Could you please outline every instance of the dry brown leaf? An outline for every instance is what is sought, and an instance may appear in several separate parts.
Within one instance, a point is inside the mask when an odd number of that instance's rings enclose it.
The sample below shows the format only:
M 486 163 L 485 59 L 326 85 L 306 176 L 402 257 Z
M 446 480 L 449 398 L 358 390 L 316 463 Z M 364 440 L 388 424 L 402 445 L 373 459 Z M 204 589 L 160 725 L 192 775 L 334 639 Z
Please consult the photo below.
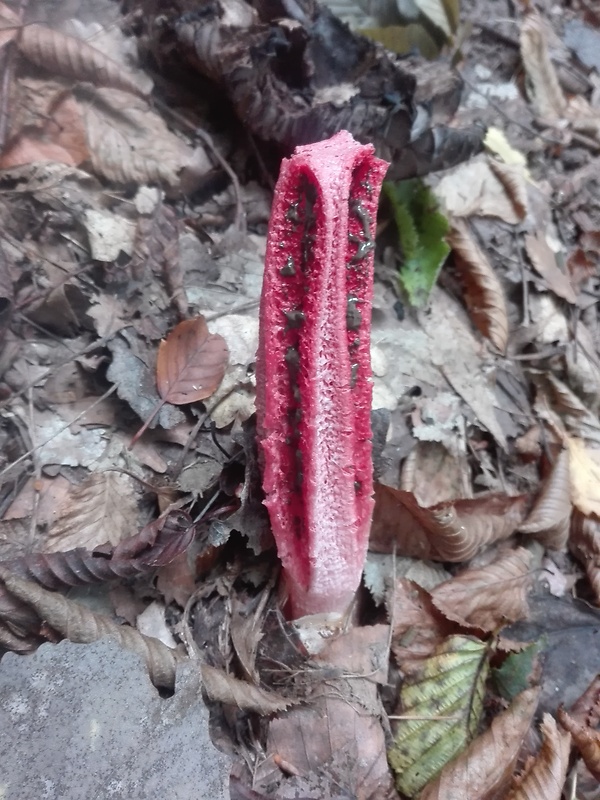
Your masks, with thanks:
M 524 523 L 519 528 L 520 532 L 530 534 L 547 547 L 558 550 L 565 547 L 568 540 L 572 507 L 571 502 L 571 495 L 569 461 L 569 452 L 563 448 L 559 453 L 551 472 L 545 481 L 538 497 L 532 509 Z
M 465 454 L 456 455 L 452 453 L 440 442 L 424 441 L 417 441 L 415 446 L 404 461 L 401 474 L 401 490 L 412 492 L 421 506 L 428 507 L 440 502 L 472 496 L 471 478 Z
M 375 506 L 369 548 L 376 552 L 391 552 L 396 548 L 397 554 L 443 561 L 459 562 L 469 560 L 482 548 L 496 541 L 506 539 L 514 533 L 522 521 L 526 499 L 524 496 L 509 497 L 505 495 L 488 494 L 472 499 L 465 499 L 438 504 L 430 508 L 421 507 L 412 494 L 376 483 L 375 490 Z
M 18 47 L 29 60 L 38 66 L 65 77 L 80 81 L 88 81 L 99 87 L 106 87 L 144 96 L 152 90 L 146 77 L 138 77 L 130 72 L 123 64 L 118 63 L 84 41 L 39 24 L 29 24 L 22 27 L 18 40 Z
M 377 684 L 387 679 L 389 626 L 354 627 L 345 634 L 328 640 L 325 649 L 314 658 L 319 668 L 313 690 L 302 707 L 292 709 L 274 719 L 269 726 L 264 763 L 256 770 L 255 790 L 279 796 L 321 797 L 334 796 L 393 798 L 393 784 L 386 756 L 386 743 L 380 715 L 384 712 L 379 697 Z M 277 765 L 279 759 L 295 770 L 284 783 L 282 773 Z M 327 675 L 326 684 L 322 683 L 323 669 Z M 310 680 L 310 670 L 304 674 Z
M 540 727 L 543 737 L 543 742 L 538 754 L 524 772 L 515 779 L 513 789 L 506 795 L 506 800 L 561 800 L 569 760 L 571 741 L 570 734 L 559 731 L 556 721 L 550 714 L 545 714 Z
M 172 404 L 178 405 L 195 402 L 209 397 L 217 388 L 223 377 L 227 366 L 229 353 L 225 340 L 218 334 L 210 334 L 204 317 L 200 316 L 179 323 L 159 345 L 157 364 L 157 388 L 162 399 Z
M 600 731 L 594 729 L 578 722 L 565 711 L 563 707 L 559 707 L 557 711 L 557 717 L 560 723 L 572 736 L 575 744 L 579 750 L 587 768 L 596 779 L 600 782 Z
M 88 148 L 91 155 L 91 162 L 95 172 L 111 181 L 122 183 L 157 183 L 168 186 L 179 186 L 181 172 L 195 158 L 195 152 L 184 141 L 169 130 L 164 121 L 143 99 L 115 90 L 95 90 L 86 104 L 84 115 Z M 199 165 L 199 174 L 205 174 L 210 168 L 210 162 L 205 157 L 203 169 Z
M 468 569 L 436 587 L 431 594 L 432 603 L 443 615 L 465 627 L 473 627 L 490 633 L 505 625 L 526 618 L 528 614 L 527 593 L 531 580 L 529 571 L 532 555 L 522 547 L 517 550 L 501 555 L 493 562 L 485 567 Z
M 585 446 L 584 442 L 578 439 L 567 437 L 567 441 L 569 456 L 571 492 L 572 504 L 585 515 L 593 515 L 600 516 L 600 451 L 591 450 Z
M 509 708 L 494 718 L 489 728 L 472 742 L 466 750 L 444 767 L 438 777 L 427 785 L 418 800 L 486 800 L 497 795 L 505 787 L 512 776 L 517 756 L 523 740 L 531 724 L 537 705 L 539 690 L 532 687 L 516 697 Z
M 527 193 L 523 167 L 514 166 L 498 167 L 496 161 L 481 155 L 458 166 L 443 177 L 435 188 L 434 192 L 446 214 L 453 217 L 488 216 L 498 217 L 509 224 L 517 224 L 524 219 L 527 207 L 526 197 Z
M 539 13 L 530 6 L 530 10 L 526 15 L 521 25 L 520 38 L 521 56 L 528 80 L 528 88 L 532 103 L 538 116 L 544 120 L 557 121 L 565 116 L 567 104 L 550 57 L 547 36 L 547 29 Z
M 476 326 L 492 343 L 500 352 L 505 353 L 508 339 L 508 317 L 503 289 L 487 257 L 470 234 L 467 224 L 463 220 L 455 219 L 452 223 L 447 239 L 455 254 L 455 261 L 466 289 L 466 304 Z
M 151 679 L 156 686 L 174 689 L 177 658 L 176 653 L 157 640 L 143 635 L 129 626 L 116 624 L 110 617 L 93 612 L 89 609 L 70 600 L 59 594 L 46 590 L 34 583 L 15 576 L 0 565 L 0 577 L 10 592 L 33 608 L 42 621 L 73 643 L 89 643 L 106 636 L 116 639 L 123 647 L 140 655 L 147 665 Z
M 40 137 L 30 136 L 20 136 L 5 149 L 0 158 L 0 169 L 6 169 L 38 162 L 51 161 L 72 166 L 76 165 L 71 153 L 59 144 L 44 141 L 40 133 Z
M 569 711 L 571 717 L 580 723 L 593 727 L 600 725 L 600 673 L 598 673 L 584 692 L 573 704 Z
M 560 297 L 573 304 L 578 301 L 568 275 L 561 271 L 556 262 L 556 256 L 549 246 L 543 234 L 539 231 L 534 234 L 526 234 L 524 239 L 526 252 L 534 268 L 545 280 L 550 290 Z
M 18 14 L 4 3 L 0 2 L 0 49 L 8 43 L 16 38 L 22 25 L 20 17 Z
M 455 628 L 444 619 L 436 610 L 432 602 L 430 593 L 412 581 L 405 578 L 399 578 L 387 597 L 388 614 L 393 623 L 392 648 L 398 666 L 406 673 L 414 671 L 424 659 L 429 659 L 447 636 L 454 632 Z
M 569 543 L 569 548 L 572 553 L 583 565 L 597 604 L 600 604 L 600 522 L 595 519 L 586 517 L 578 511 L 574 511 L 572 519 L 571 532 Z
M 136 483 L 126 475 L 115 471 L 108 471 L 100 473 L 91 473 L 79 486 L 74 486 L 56 511 L 55 521 L 49 532 L 44 550 L 48 552 L 58 552 L 83 547 L 90 550 L 107 542 L 114 546 L 132 534 L 137 528 L 137 514 Z

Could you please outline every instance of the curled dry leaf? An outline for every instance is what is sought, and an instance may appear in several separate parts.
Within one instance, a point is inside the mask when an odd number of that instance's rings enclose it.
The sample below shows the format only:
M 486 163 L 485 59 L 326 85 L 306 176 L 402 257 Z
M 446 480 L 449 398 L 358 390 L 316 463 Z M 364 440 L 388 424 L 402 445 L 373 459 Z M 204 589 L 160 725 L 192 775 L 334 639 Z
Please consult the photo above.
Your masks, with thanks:
M 476 326 L 500 352 L 505 353 L 508 339 L 508 318 L 504 293 L 500 282 L 487 257 L 470 234 L 467 224 L 463 220 L 454 219 L 447 239 L 455 254 L 455 262 L 466 288 L 466 304 Z
M 517 213 L 519 220 L 524 220 L 527 214 L 528 208 L 527 185 L 525 178 L 526 169 L 524 164 L 518 163 L 504 163 L 493 159 L 489 159 L 489 165 L 492 171 L 504 186 L 507 194 L 510 198 Z
M 218 334 L 210 334 L 204 317 L 200 316 L 180 322 L 159 346 L 157 362 L 157 388 L 162 399 L 172 404 L 178 405 L 195 402 L 209 397 L 215 390 L 223 378 L 228 362 L 229 352 L 225 340 Z
M 138 77 L 127 70 L 125 66 L 104 55 L 101 51 L 81 40 L 39 24 L 30 24 L 22 27 L 18 40 L 18 48 L 32 63 L 62 76 L 79 81 L 88 81 L 97 86 L 117 89 L 134 94 L 145 96 L 151 91 L 151 85 L 146 77 Z
M 544 120 L 557 121 L 565 115 L 567 107 L 567 103 L 561 88 L 549 54 L 548 39 L 548 33 L 541 15 L 530 5 L 530 10 L 526 15 L 521 26 L 520 35 L 520 44 L 521 56 L 528 80 L 528 87 L 531 101 L 538 116 Z
M 501 626 L 526 618 L 528 613 L 527 594 L 530 582 L 529 569 L 532 555 L 522 547 L 514 551 L 500 556 L 492 563 L 484 567 L 476 569 L 468 569 L 435 588 L 431 593 L 433 605 L 447 618 L 467 627 L 474 627 L 487 632 L 495 631 Z
M 515 785 L 506 797 L 506 800 L 560 800 L 568 766 L 571 742 L 571 735 L 560 731 L 552 715 L 545 714 L 540 727 L 543 737 L 543 742 L 538 754 L 522 774 L 515 779 Z
M 473 499 L 464 499 L 438 504 L 430 508 L 421 507 L 412 494 L 381 484 L 375 484 L 375 507 L 369 548 L 376 552 L 392 552 L 395 546 L 398 554 L 443 561 L 459 562 L 468 560 L 484 547 L 494 542 L 508 538 L 515 532 L 523 519 L 526 496 L 511 497 L 498 494 L 486 494 Z
M 500 796 L 513 774 L 514 766 L 524 738 L 530 727 L 537 705 L 539 692 L 537 688 L 528 689 L 517 696 L 508 709 L 494 718 L 489 728 L 472 742 L 467 749 L 445 766 L 437 778 L 428 784 L 418 800 L 487 800 L 492 797 Z
M 568 275 L 561 271 L 556 262 L 556 257 L 542 233 L 538 231 L 534 234 L 526 234 L 524 239 L 526 252 L 534 268 L 546 281 L 551 291 L 568 302 L 574 304 L 578 301 Z
M 557 711 L 557 717 L 563 728 L 571 734 L 575 744 L 579 750 L 587 768 L 596 779 L 600 782 L 600 731 L 594 729 L 587 725 L 581 724 L 566 712 L 562 706 Z
M 572 518 L 571 534 L 569 541 L 569 548 L 572 553 L 583 565 L 595 597 L 596 603 L 600 605 L 600 523 L 595 519 L 584 516 L 581 512 L 575 511 Z
M 571 491 L 569 477 L 569 452 L 564 448 L 559 454 L 550 474 L 547 478 L 539 495 L 532 509 L 527 518 L 519 528 L 520 532 L 532 535 L 548 548 L 559 550 L 565 547 L 568 539 L 572 507 L 571 502 Z
M 454 635 L 441 644 L 430 658 L 423 662 L 419 669 L 405 678 L 400 695 L 401 704 L 400 719 L 394 723 L 394 742 L 388 753 L 388 760 L 396 776 L 396 784 L 399 791 L 412 798 L 453 758 L 463 749 L 476 732 L 482 712 L 486 680 L 489 668 L 487 661 L 488 646 L 477 639 Z
M 280 695 L 260 688 L 206 664 L 202 664 L 201 669 L 204 688 L 210 700 L 234 706 L 242 710 L 252 711 L 265 716 L 286 709 L 295 702 Z
M 10 573 L 6 568 L 2 567 L 0 571 L 0 577 L 8 590 L 20 600 L 33 608 L 40 619 L 63 636 L 75 643 L 88 643 L 106 636 L 114 637 L 123 647 L 140 655 L 147 665 L 152 682 L 157 686 L 174 689 L 176 665 L 176 654 L 158 640 L 143 635 L 129 626 L 116 624 L 110 617 L 96 613 L 60 595 L 46 590 L 31 582 L 22 579 Z

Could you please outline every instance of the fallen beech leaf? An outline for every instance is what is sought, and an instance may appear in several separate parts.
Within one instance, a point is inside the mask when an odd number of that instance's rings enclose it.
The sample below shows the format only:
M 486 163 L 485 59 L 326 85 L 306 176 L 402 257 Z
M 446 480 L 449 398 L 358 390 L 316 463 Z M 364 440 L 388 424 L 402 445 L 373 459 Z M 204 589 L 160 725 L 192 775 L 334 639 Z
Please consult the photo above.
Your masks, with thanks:
M 223 378 L 228 363 L 229 353 L 225 340 L 218 334 L 210 334 L 204 317 L 199 316 L 192 319 L 181 321 L 159 345 L 156 374 L 157 386 L 161 400 L 148 418 L 132 439 L 130 447 L 136 442 L 165 403 L 180 405 L 199 401 L 208 397 L 214 392 Z
M 39 139 L 33 136 L 23 136 L 18 138 L 7 147 L 0 157 L 0 169 L 9 169 L 13 167 L 20 166 L 42 161 L 51 161 L 72 166 L 77 165 L 72 155 L 62 146 L 53 142 L 45 142 L 40 133 Z
M 569 536 L 570 523 L 572 507 L 571 502 L 571 489 L 569 479 L 569 452 L 564 448 L 559 454 L 550 474 L 544 483 L 541 491 L 532 509 L 524 523 L 518 528 L 521 533 L 532 534 L 536 539 L 549 548 L 559 550 L 565 547 Z
M 590 684 L 579 698 L 575 702 L 571 707 L 569 712 L 572 718 L 581 723 L 593 727 L 597 727 L 600 722 L 600 673 L 597 673 Z
M 518 216 L 521 221 L 527 216 L 528 208 L 528 194 L 526 178 L 527 171 L 525 167 L 520 164 L 507 164 L 490 158 L 489 165 L 492 171 L 504 187 L 507 195 L 511 201 Z
M 431 593 L 434 606 L 449 619 L 467 627 L 475 627 L 490 633 L 500 626 L 526 618 L 528 612 L 527 599 L 527 592 L 530 582 L 529 568 L 532 556 L 524 547 L 500 556 L 493 562 L 485 567 L 468 569 L 435 588 Z
M 504 293 L 500 282 L 487 257 L 470 234 L 467 224 L 462 220 L 456 219 L 452 223 L 447 239 L 455 254 L 455 262 L 466 288 L 466 304 L 475 324 L 482 334 L 487 337 L 500 352 L 505 353 L 508 337 L 508 318 Z
M 562 706 L 557 709 L 557 717 L 560 723 L 572 736 L 575 744 L 579 750 L 587 768 L 596 779 L 600 782 L 600 731 L 594 729 L 587 725 L 584 725 L 578 722 L 566 712 Z
M 489 728 L 472 742 L 466 750 L 445 766 L 437 778 L 428 785 L 420 796 L 419 800 L 487 800 L 492 797 L 503 796 L 499 793 L 508 783 L 513 773 L 515 763 L 524 738 L 530 727 L 537 704 L 539 691 L 536 687 L 525 691 L 517 697 L 508 709 L 494 718 Z
M 387 599 L 389 619 L 393 620 L 392 649 L 398 666 L 405 672 L 414 671 L 419 663 L 431 657 L 434 652 L 453 631 L 454 627 L 438 613 L 432 602 L 430 593 L 412 581 L 401 577 L 389 592 Z
M 515 787 L 506 795 L 506 800 L 560 800 L 568 767 L 571 741 L 571 734 L 559 732 L 555 719 L 550 715 L 545 713 L 540 727 L 543 737 L 543 743 L 537 756 L 521 775 L 515 779 Z
M 534 268 L 546 281 L 551 291 L 568 302 L 574 304 L 578 301 L 570 281 L 569 276 L 560 270 L 556 262 L 556 256 L 549 246 L 544 236 L 539 231 L 535 234 L 526 234 L 524 240 L 527 254 Z
M 124 65 L 114 61 L 99 50 L 84 41 L 39 24 L 29 24 L 22 27 L 17 41 L 19 49 L 32 63 L 63 76 L 80 81 L 88 81 L 97 86 L 112 88 L 144 96 L 151 92 L 151 83 L 145 76 L 139 77 L 129 72 Z
M 210 334 L 205 320 L 202 316 L 180 322 L 159 346 L 157 365 L 157 388 L 163 400 L 176 405 L 196 402 L 210 396 L 222 380 L 228 361 L 228 349 L 225 341 L 219 334 Z
M 418 670 L 406 677 L 400 692 L 401 708 L 400 715 L 407 717 L 394 722 L 394 742 L 388 753 L 388 760 L 396 775 L 396 786 L 400 792 L 413 797 L 453 758 L 463 749 L 476 732 L 482 712 L 486 678 L 488 673 L 488 645 L 476 639 L 462 636 L 453 636 L 446 640 Z
M 600 452 L 592 450 L 586 447 L 582 440 L 567 437 L 567 442 L 569 454 L 571 493 L 571 498 L 574 506 L 580 510 L 584 515 L 594 514 L 600 517 Z
M 90 550 L 107 542 L 116 545 L 131 534 L 132 530 L 137 529 L 137 503 L 134 481 L 126 475 L 113 471 L 107 471 L 100 473 L 93 473 L 77 486 L 72 487 L 56 511 L 55 520 L 48 535 L 45 548 L 46 552 L 58 552 L 84 547 Z

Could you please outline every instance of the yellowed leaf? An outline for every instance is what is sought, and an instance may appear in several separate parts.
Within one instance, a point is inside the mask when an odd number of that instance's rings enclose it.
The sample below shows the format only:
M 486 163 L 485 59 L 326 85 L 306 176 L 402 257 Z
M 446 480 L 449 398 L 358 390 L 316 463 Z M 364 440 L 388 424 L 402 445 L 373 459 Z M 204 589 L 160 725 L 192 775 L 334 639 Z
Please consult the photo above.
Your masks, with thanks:
M 508 709 L 494 718 L 489 728 L 472 742 L 467 749 L 446 765 L 438 776 L 426 786 L 418 800 L 487 800 L 492 797 L 498 796 L 511 778 L 516 760 L 524 738 L 530 727 L 537 704 L 539 693 L 539 689 L 528 689 L 517 696 Z
M 600 516 L 600 452 L 588 449 L 582 440 L 567 437 L 567 442 L 569 453 L 571 496 L 573 505 L 585 515 L 595 515 Z
M 512 146 L 508 140 L 505 133 L 501 129 L 491 125 L 487 130 L 484 142 L 486 148 L 492 153 L 502 160 L 506 164 L 519 166 L 523 167 L 525 176 L 529 177 L 527 169 L 527 160 L 524 154 Z

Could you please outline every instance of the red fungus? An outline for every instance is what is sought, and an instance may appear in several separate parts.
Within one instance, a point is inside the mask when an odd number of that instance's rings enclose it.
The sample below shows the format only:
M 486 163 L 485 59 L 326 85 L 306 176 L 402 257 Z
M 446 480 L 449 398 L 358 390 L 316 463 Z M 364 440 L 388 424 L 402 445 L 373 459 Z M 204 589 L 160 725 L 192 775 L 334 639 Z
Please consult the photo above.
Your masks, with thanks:
M 373 504 L 370 414 L 371 401 L 370 334 L 375 226 L 378 198 L 387 163 L 373 156 L 373 146 L 358 144 L 347 131 L 342 131 L 326 141 L 297 148 L 293 156 L 282 163 L 270 220 L 260 312 L 260 331 L 257 361 L 257 414 L 266 504 L 283 569 L 293 618 L 315 613 L 346 611 L 359 584 L 367 547 Z

